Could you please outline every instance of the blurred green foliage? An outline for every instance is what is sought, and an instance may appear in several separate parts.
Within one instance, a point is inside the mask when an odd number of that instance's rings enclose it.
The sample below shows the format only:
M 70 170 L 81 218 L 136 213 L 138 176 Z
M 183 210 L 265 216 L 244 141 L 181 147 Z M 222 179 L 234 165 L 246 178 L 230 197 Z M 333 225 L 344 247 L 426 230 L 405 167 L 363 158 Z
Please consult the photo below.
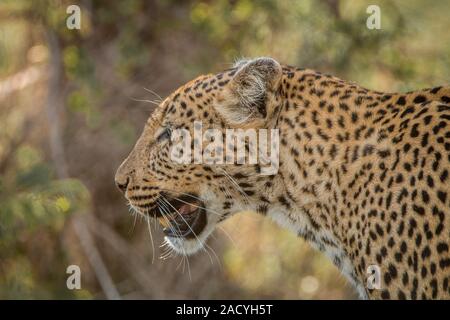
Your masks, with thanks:
M 32 231 L 37 227 L 48 224 L 56 230 L 60 230 L 62 226 L 67 214 L 83 209 L 83 205 L 87 203 L 89 197 L 86 189 L 79 181 L 70 179 L 64 180 L 55 180 L 51 173 L 49 166 L 41 162 L 32 148 L 26 147 L 21 147 L 16 154 L 16 167 L 12 177 L 7 173 L 2 176 L 0 200 L 2 204 L 0 211 L 2 218 L 2 226 L 0 237 L 2 246 L 15 239 L 20 230 Z
M 14 152 L 12 164 L 0 177 L 0 257 L 0 298 L 55 297 L 52 292 L 46 292 L 47 281 L 52 279 L 46 279 L 34 274 L 33 266 L 27 255 L 30 254 L 27 242 L 36 241 L 42 232 L 56 236 L 62 231 L 66 220 L 70 214 L 84 211 L 89 201 L 89 193 L 82 183 L 76 179 L 56 180 L 50 167 L 44 162 L 38 151 L 29 146 L 23 145 Z M 62 255 L 57 261 L 60 265 L 61 270 L 64 270 L 64 259 Z M 58 280 L 64 280 L 62 273 Z

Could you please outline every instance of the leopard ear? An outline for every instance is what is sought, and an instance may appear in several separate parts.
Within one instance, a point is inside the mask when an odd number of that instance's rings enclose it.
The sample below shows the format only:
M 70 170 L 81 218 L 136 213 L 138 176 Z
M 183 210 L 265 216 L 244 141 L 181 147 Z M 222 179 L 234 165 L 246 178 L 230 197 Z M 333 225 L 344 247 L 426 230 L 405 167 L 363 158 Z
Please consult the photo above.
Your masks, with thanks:
M 276 100 L 276 96 L 281 79 L 282 69 L 279 63 L 275 59 L 264 57 L 251 60 L 244 60 L 236 65 L 237 70 L 234 76 L 224 88 L 219 96 L 217 100 L 217 110 L 229 123 L 237 125 L 241 124 L 258 122 L 263 123 L 271 116 Z

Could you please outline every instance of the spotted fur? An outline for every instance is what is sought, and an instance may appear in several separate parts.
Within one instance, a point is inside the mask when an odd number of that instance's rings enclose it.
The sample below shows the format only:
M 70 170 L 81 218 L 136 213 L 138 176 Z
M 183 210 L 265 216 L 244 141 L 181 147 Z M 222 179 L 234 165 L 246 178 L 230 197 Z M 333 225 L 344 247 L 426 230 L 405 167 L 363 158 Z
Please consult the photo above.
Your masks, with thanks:
M 126 197 L 138 211 L 144 214 L 156 206 L 155 200 L 162 191 L 193 193 L 202 198 L 208 211 L 208 225 L 199 236 L 200 240 L 172 239 L 174 249 L 187 254 L 198 250 L 217 223 L 242 210 L 252 210 L 271 217 L 325 253 L 355 286 L 363 298 L 388 299 L 450 299 L 450 86 L 445 86 L 405 93 L 387 93 L 369 90 L 338 78 L 311 70 L 285 66 L 268 57 L 245 61 L 224 72 L 202 76 L 184 85 L 164 100 L 150 118 L 134 149 L 118 170 L 115 181 L 126 191 Z M 193 120 L 202 120 L 204 128 L 278 128 L 280 132 L 280 168 L 277 174 L 270 176 L 260 175 L 260 165 L 211 165 L 199 164 L 179 165 L 172 163 L 168 157 L 170 142 L 158 143 L 158 137 L 165 127 L 193 129 Z M 367 289 L 367 267 L 375 264 L 381 269 L 381 289 Z

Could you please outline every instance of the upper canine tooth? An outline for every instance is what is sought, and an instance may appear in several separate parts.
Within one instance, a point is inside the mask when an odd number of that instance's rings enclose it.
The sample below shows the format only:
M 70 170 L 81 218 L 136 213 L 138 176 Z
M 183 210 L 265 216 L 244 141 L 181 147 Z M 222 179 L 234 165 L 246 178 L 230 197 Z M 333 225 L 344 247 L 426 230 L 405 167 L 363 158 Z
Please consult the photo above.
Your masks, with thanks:
M 184 204 L 179 210 L 180 213 L 183 214 L 188 214 L 193 211 L 194 211 L 195 207 L 191 206 L 193 205 L 188 204 Z

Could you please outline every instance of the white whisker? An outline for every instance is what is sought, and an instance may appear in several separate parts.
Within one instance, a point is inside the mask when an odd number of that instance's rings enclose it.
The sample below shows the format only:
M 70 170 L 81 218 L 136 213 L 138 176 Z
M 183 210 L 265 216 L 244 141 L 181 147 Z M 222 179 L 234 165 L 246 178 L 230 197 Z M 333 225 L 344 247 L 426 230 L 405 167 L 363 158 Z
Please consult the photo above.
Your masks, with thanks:
M 150 89 L 144 87 L 144 91 L 145 90 L 151 93 L 157 97 L 160 101 L 158 102 L 162 102 L 163 100 L 161 96 L 154 91 Z
M 153 104 L 157 106 L 159 106 L 159 103 L 155 101 L 145 99 L 141 99 L 131 98 L 133 101 L 140 102 L 145 102 Z
M 152 264 L 154 263 L 155 253 L 155 248 L 152 234 L 151 230 L 150 221 L 150 219 L 148 215 L 146 217 L 148 229 L 151 241 L 152 247 Z

